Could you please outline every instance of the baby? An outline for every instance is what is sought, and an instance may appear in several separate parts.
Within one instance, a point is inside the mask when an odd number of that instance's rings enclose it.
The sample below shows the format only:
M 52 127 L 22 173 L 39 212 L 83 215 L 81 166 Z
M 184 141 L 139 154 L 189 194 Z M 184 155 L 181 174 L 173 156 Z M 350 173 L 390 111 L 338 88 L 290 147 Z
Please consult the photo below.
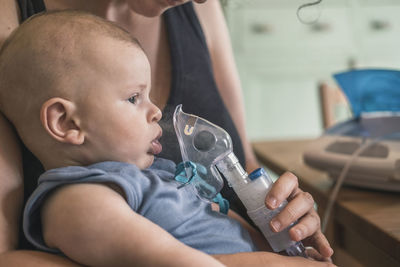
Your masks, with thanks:
M 283 256 L 263 252 L 251 253 L 264 247 L 256 230 L 246 224 L 212 210 L 210 205 L 199 201 L 187 188 L 177 189 L 178 185 L 174 180 L 175 163 L 154 157 L 163 149 L 158 141 L 163 132 L 158 124 L 162 112 L 149 100 L 150 82 L 150 65 L 139 44 L 125 31 L 112 23 L 92 15 L 75 11 L 63 11 L 37 15 L 20 26 L 5 43 L 0 52 L 0 109 L 14 125 L 23 142 L 40 160 L 46 171 L 39 179 L 39 185 L 26 205 L 23 226 L 28 240 L 38 248 L 46 251 L 64 254 L 78 263 L 91 266 L 145 266 L 149 265 L 194 266 L 221 266 L 220 262 L 251 263 L 283 260 Z

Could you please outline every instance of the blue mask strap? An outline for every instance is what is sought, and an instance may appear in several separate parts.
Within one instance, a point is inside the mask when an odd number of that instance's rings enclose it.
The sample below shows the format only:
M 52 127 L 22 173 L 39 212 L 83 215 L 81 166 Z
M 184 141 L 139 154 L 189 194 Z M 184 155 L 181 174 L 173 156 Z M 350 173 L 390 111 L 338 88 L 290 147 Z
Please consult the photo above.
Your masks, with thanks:
M 192 180 L 197 174 L 197 170 L 196 166 L 193 162 L 189 161 L 185 161 L 187 162 L 182 162 L 177 165 L 176 168 L 175 173 L 175 177 L 174 179 L 179 182 L 182 183 L 178 188 L 179 189 L 189 184 Z M 192 174 L 191 177 L 188 178 L 186 174 L 186 168 L 190 169 Z
M 229 209 L 229 201 L 226 199 L 222 197 L 221 193 L 218 193 L 212 200 L 213 202 L 218 204 L 219 206 L 219 212 L 225 214 L 227 214 Z
M 185 186 L 194 182 L 211 191 L 215 191 L 215 189 L 203 180 L 199 174 L 204 174 L 208 173 L 205 167 L 199 164 L 197 165 L 190 161 L 189 161 L 179 163 L 176 167 L 175 176 L 175 180 L 183 184 L 178 186 L 178 190 L 179 189 Z M 219 192 L 212 200 L 213 202 L 219 204 L 220 213 L 227 214 L 229 207 L 229 203 Z M 186 169 L 191 169 L 191 176 L 188 178 L 186 175 Z

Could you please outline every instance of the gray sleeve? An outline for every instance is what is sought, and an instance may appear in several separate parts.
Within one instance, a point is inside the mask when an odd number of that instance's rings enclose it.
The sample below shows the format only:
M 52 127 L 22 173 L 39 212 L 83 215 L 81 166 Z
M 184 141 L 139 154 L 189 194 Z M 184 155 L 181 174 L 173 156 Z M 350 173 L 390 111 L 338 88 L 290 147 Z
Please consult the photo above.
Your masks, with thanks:
M 40 177 L 38 186 L 28 200 L 25 207 L 23 215 L 23 230 L 27 240 L 37 248 L 44 251 L 54 253 L 62 253 L 58 250 L 53 248 L 49 248 L 44 241 L 43 235 L 40 210 L 47 196 L 55 189 L 68 184 L 87 183 L 115 183 L 122 189 L 125 194 L 128 203 L 138 203 L 140 200 L 132 187 L 129 183 L 127 179 L 122 176 L 96 169 L 89 169 L 82 167 L 69 167 L 56 171 L 49 171 Z
M 31 243 L 37 248 L 44 251 L 55 253 L 60 253 L 60 251 L 54 248 L 50 248 L 45 244 L 42 232 L 41 220 L 40 209 L 43 203 L 46 196 L 54 189 L 63 184 L 59 183 L 52 182 L 54 183 L 41 183 L 36 189 L 30 197 L 27 202 L 24 210 L 23 217 L 23 230 L 27 240 Z

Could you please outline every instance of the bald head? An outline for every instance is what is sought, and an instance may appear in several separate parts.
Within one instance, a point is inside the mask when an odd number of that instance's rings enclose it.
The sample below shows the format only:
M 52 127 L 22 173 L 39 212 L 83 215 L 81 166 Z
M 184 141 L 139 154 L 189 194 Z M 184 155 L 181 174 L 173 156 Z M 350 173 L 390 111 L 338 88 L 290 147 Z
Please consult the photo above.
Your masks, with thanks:
M 132 51 L 134 56 L 132 60 L 136 60 L 136 49 L 140 60 L 144 58 L 143 53 L 137 41 L 124 30 L 114 24 L 96 16 L 81 12 L 73 11 L 61 11 L 40 14 L 29 19 L 13 32 L 0 49 L 0 110 L 13 124 L 23 142 L 45 166 L 50 162 L 77 155 L 77 148 L 73 145 L 80 141 L 80 136 L 71 138 L 63 132 L 70 127 L 74 128 L 74 121 L 66 114 L 75 114 L 69 103 L 73 103 L 77 107 L 84 107 L 90 91 L 96 93 L 99 77 L 118 77 L 117 72 L 114 68 L 126 54 L 120 55 L 119 51 Z M 51 111 L 46 105 L 55 99 L 61 99 L 67 101 L 52 105 Z M 51 116 L 51 122 L 59 122 L 60 127 L 50 131 L 50 117 L 45 116 Z M 64 142 L 55 137 L 61 130 Z M 64 103 L 62 110 L 58 108 L 60 103 Z M 57 119 L 54 114 L 64 114 Z M 63 122 L 72 122 L 67 125 Z
M 135 39 L 130 36 L 128 32 L 120 28 L 113 23 L 93 15 L 77 11 L 58 11 L 39 14 L 24 22 L 6 41 L 0 51 L 0 109 L 15 126 L 20 134 L 24 130 L 30 132 L 34 126 L 40 124 L 39 114 L 41 105 L 48 99 L 55 97 L 61 97 L 67 99 L 82 97 L 85 82 L 82 69 L 94 68 L 96 48 L 103 39 L 116 40 L 127 45 L 139 46 Z

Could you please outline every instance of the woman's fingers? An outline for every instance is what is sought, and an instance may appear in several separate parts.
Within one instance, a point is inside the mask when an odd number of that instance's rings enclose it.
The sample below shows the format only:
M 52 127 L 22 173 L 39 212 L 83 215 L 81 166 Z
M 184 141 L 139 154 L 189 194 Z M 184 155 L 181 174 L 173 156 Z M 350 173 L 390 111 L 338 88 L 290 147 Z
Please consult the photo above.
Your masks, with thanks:
M 266 206 L 270 209 L 275 209 L 286 199 L 288 199 L 288 203 L 271 221 L 271 227 L 273 230 L 278 232 L 286 228 L 293 223 L 298 222 L 290 229 L 289 233 L 292 239 L 296 241 L 304 240 L 305 245 L 313 246 L 323 257 L 329 258 L 334 253 L 326 238 L 322 233 L 320 227 L 320 219 L 314 208 L 314 200 L 311 194 L 302 191 L 298 186 L 298 180 L 296 176 L 290 172 L 286 172 L 274 183 L 266 198 Z
M 306 253 L 308 257 L 309 258 L 317 261 L 328 262 L 332 262 L 332 261 L 330 257 L 325 257 L 318 252 L 315 248 L 311 247 L 306 247 Z
M 298 181 L 297 177 L 293 174 L 289 172 L 287 172 L 280 176 L 279 178 L 273 185 L 271 189 L 268 193 L 266 199 L 266 206 L 270 209 L 274 209 L 280 205 L 284 200 L 288 199 L 291 195 L 296 194 L 299 189 L 298 188 Z
M 311 246 L 315 248 L 322 256 L 326 258 L 330 258 L 333 254 L 333 252 L 334 252 L 324 234 L 319 230 L 314 233 L 314 234 L 302 241 L 306 246 Z
M 288 199 L 289 203 L 283 209 L 270 223 L 274 231 L 280 231 L 308 213 L 309 211 L 313 211 L 314 200 L 310 194 L 299 189 L 298 186 L 298 180 L 296 176 L 290 172 L 286 172 L 274 183 L 266 198 L 266 204 L 269 209 L 274 209 L 280 205 L 284 200 Z M 315 232 L 315 224 L 319 224 L 319 218 L 317 215 L 316 222 L 311 221 L 312 224 L 299 227 L 299 230 L 304 230 L 302 228 L 309 228 Z M 309 219 L 304 222 L 309 223 Z
M 307 214 L 300 219 L 297 224 L 292 227 L 289 231 L 290 236 L 293 240 L 298 241 L 302 240 L 305 245 L 314 247 L 323 257 L 328 258 L 332 256 L 333 250 L 330 245 L 328 241 L 324 235 L 321 231 L 320 226 L 320 219 L 318 215 L 315 210 L 310 210 Z
M 290 225 L 298 220 L 302 217 L 308 215 L 311 210 L 313 210 L 314 201 L 312 197 L 309 193 L 305 192 L 299 192 L 281 211 L 279 214 L 272 219 L 271 224 L 276 232 L 286 228 Z M 309 235 L 309 232 L 315 232 L 319 226 L 319 217 L 313 214 L 306 218 L 303 224 L 297 226 L 297 230 L 302 231 L 297 234 L 304 238 Z M 308 235 L 304 235 L 306 232 Z M 276 227 L 279 226 L 279 229 Z
M 318 215 L 315 211 L 310 211 L 300 219 L 297 224 L 292 227 L 289 232 L 290 235 L 293 240 L 298 241 L 299 241 L 311 236 L 319 230 L 320 230 L 320 219 Z

